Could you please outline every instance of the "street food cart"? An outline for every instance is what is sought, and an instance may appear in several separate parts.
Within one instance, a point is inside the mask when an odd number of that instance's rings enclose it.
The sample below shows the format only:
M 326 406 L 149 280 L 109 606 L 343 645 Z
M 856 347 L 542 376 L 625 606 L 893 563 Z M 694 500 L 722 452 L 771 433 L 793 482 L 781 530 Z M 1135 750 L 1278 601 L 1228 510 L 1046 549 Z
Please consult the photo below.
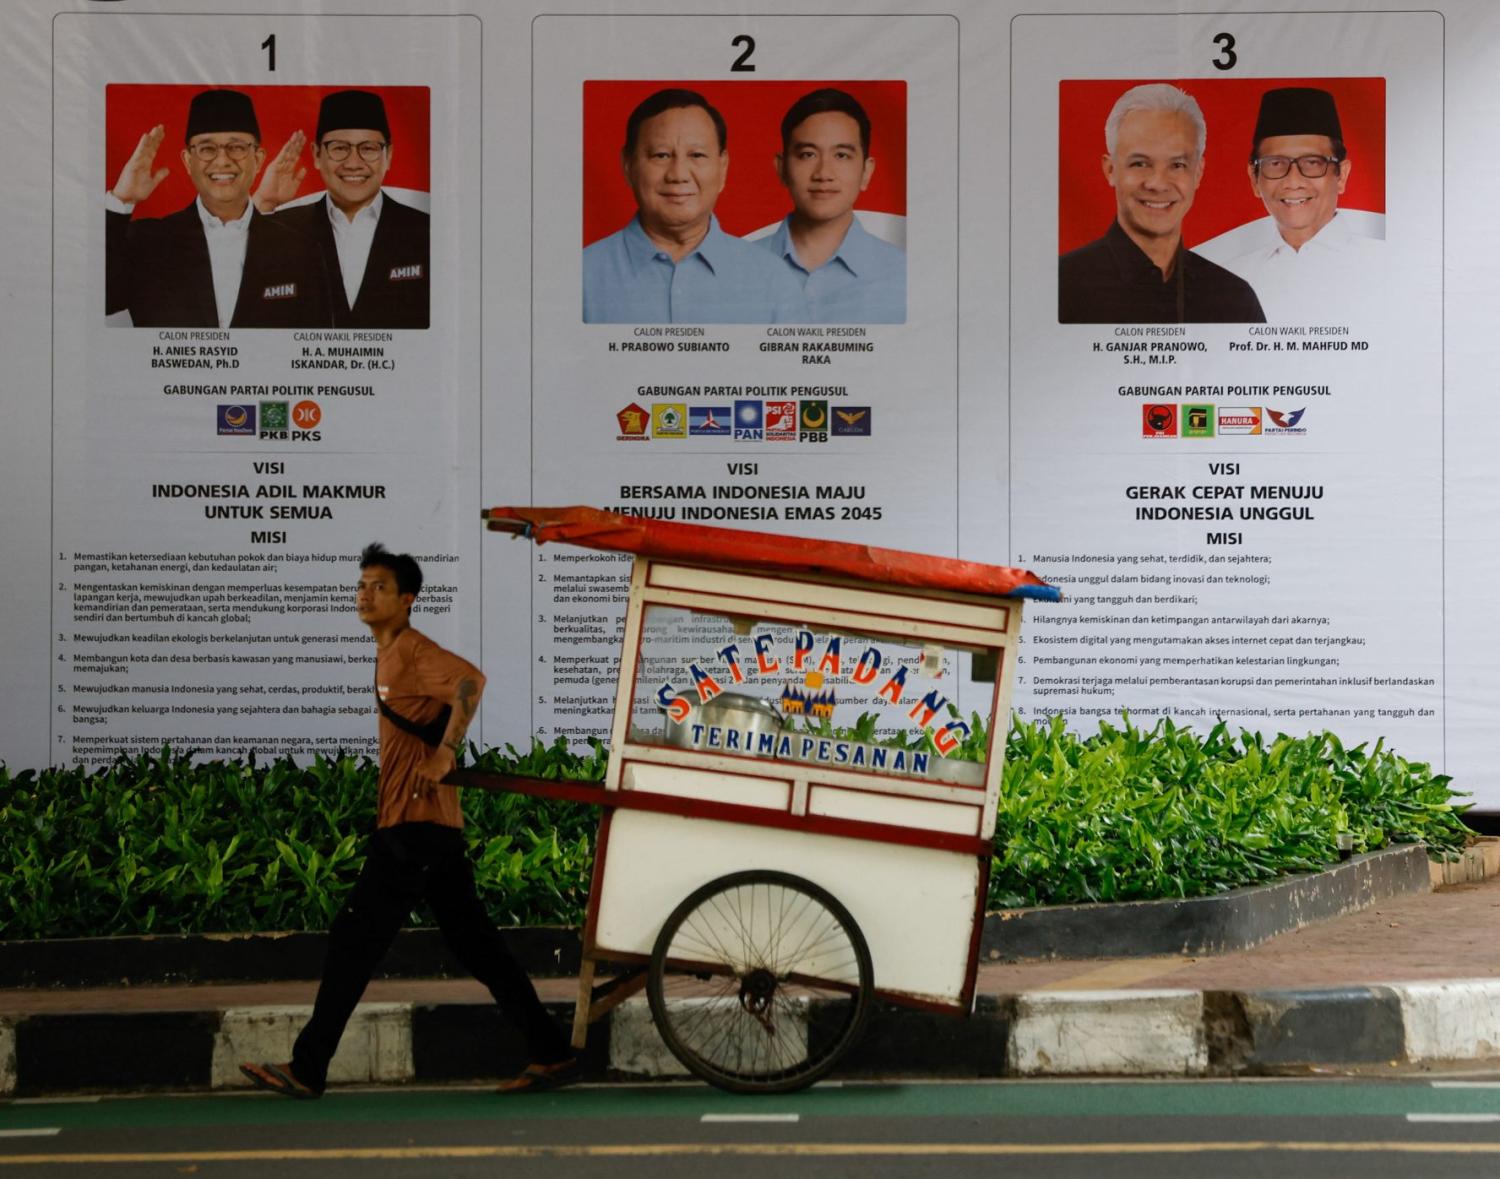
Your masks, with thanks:
M 971 1011 L 1023 599 L 1057 600 L 1057 591 L 1025 571 L 851 544 L 642 519 L 585 508 L 494 508 L 483 513 L 491 530 L 634 554 L 603 787 L 457 771 L 448 781 L 592 802 L 603 807 L 585 927 L 573 1043 L 581 1048 L 588 1023 L 643 988 L 662 1039 L 688 1070 L 711 1083 L 735 1091 L 782 1092 L 806 1086 L 831 1069 L 860 1033 L 873 998 L 962 1015 Z M 961 683 L 981 704 L 966 716 L 957 707 Z

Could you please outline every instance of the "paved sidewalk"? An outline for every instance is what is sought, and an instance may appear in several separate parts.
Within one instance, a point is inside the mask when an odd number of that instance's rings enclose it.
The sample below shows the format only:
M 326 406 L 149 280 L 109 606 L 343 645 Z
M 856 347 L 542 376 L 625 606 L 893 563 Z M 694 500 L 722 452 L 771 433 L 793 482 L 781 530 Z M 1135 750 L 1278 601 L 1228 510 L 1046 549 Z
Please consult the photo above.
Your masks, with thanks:
M 1382 901 L 1369 909 L 1283 934 L 1249 950 L 1215 956 L 981 963 L 978 1012 L 967 1021 L 896 1009 L 880 1012 L 850 1066 L 859 1071 L 933 1075 L 1200 1074 L 1500 1058 L 1500 878 Z M 149 1033 L 162 1067 L 140 1084 L 237 1084 L 233 1060 L 286 1049 L 316 991 L 314 981 L 261 984 L 0 991 L 0 1093 L 127 1087 L 129 1074 L 106 1067 L 112 1033 L 124 1044 Z M 341 1076 L 359 1080 L 453 1079 L 492 1071 L 479 1042 L 504 1045 L 505 1033 L 482 986 L 471 980 L 384 980 L 371 983 L 349 1037 L 355 1059 Z M 659 1048 L 640 1003 L 632 1002 L 596 1031 L 590 1066 L 595 1075 L 666 1075 L 676 1066 Z M 52 1059 L 64 1045 L 97 1037 L 96 1073 L 69 1074 Z M 573 979 L 544 979 L 538 989 L 562 1017 L 577 991 Z M 205 1034 L 215 1060 L 168 1067 L 171 1052 L 202 1053 Z M 48 1056 L 45 1070 L 31 1062 Z

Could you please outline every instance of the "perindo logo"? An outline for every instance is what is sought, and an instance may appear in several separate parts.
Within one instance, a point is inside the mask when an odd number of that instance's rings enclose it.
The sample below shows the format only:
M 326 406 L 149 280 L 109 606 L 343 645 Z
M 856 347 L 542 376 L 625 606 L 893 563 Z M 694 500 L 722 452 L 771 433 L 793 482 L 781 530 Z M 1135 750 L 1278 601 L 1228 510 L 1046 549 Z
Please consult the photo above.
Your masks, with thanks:
M 652 433 L 656 439 L 678 439 L 687 437 L 687 409 L 685 403 L 653 403 L 652 412 Z
M 1282 411 L 1268 408 L 1264 411 L 1270 423 L 1265 432 L 1271 435 L 1307 435 L 1307 428 L 1300 424 L 1306 412 L 1306 407 L 1291 411 Z
M 829 420 L 828 403 L 823 400 L 805 401 L 800 402 L 799 413 L 799 439 L 804 442 L 826 442 L 829 434 Z
M 217 433 L 221 435 L 244 436 L 254 436 L 256 432 L 256 407 L 239 404 L 219 404 L 216 408 Z
M 1178 409 L 1175 403 L 1161 403 L 1142 405 L 1142 436 L 1147 437 L 1178 437 Z
M 735 440 L 764 440 L 764 417 L 762 403 L 758 400 L 740 399 L 735 401 L 733 412 L 733 436 Z
M 1262 420 L 1261 407 L 1219 408 L 1217 424 L 1219 435 L 1260 435 L 1262 431 Z
M 727 437 L 731 432 L 731 410 L 727 405 L 716 406 L 693 406 L 689 408 L 689 432 L 690 436 Z
M 764 417 L 765 439 L 769 441 L 795 441 L 797 436 L 798 421 L 797 402 L 783 400 L 764 402 Z
M 831 432 L 834 437 L 871 436 L 872 430 L 872 408 L 868 406 L 842 406 L 832 410 L 831 423 Z
M 1198 404 L 1188 404 L 1182 408 L 1181 433 L 1184 438 L 1210 438 L 1215 436 L 1215 410 L 1212 405 Z
M 651 417 L 650 412 L 637 403 L 633 403 L 616 413 L 618 428 L 617 441 L 649 441 L 647 432 Z

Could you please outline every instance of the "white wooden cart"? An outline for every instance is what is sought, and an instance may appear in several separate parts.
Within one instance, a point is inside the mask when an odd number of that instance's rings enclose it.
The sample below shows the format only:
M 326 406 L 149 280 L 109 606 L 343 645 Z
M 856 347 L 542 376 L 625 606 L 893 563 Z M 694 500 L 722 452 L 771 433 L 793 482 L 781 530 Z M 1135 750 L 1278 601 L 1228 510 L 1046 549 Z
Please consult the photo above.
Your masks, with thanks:
M 712 1084 L 736 1091 L 783 1092 L 810 1084 L 832 1068 L 860 1033 L 873 997 L 960 1016 L 971 1012 L 1023 597 L 1056 600 L 1058 592 L 1024 571 L 863 546 L 623 517 L 586 508 L 495 508 L 484 513 L 490 529 L 634 554 L 605 781 L 602 788 L 458 771 L 449 781 L 591 802 L 604 806 L 586 922 L 573 1042 L 581 1048 L 588 1023 L 644 987 L 661 1037 L 686 1068 Z M 950 705 L 961 683 L 984 703 L 985 745 Z M 620 971 L 596 988 L 596 968 L 605 963 Z

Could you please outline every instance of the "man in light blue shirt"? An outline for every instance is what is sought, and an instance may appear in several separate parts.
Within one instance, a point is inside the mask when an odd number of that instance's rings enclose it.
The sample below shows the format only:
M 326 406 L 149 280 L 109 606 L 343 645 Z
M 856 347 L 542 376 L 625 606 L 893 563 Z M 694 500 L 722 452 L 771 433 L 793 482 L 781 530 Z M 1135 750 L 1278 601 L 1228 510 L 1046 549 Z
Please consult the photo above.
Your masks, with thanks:
M 792 197 L 793 211 L 761 245 L 780 259 L 802 285 L 809 309 L 809 322 L 837 324 L 906 322 L 906 257 L 903 250 L 869 233 L 854 215 L 855 202 L 868 186 L 877 161 L 869 155 L 870 119 L 860 103 L 848 92 L 826 87 L 803 96 L 788 111 L 781 124 L 783 150 L 776 158 L 778 172 Z
M 583 254 L 583 320 L 587 323 L 807 323 L 806 304 L 797 280 L 756 245 L 725 234 L 712 214 L 728 169 L 727 129 L 721 114 L 696 92 L 669 88 L 646 98 L 629 116 L 621 159 L 625 175 L 635 195 L 639 213 L 623 229 L 586 247 Z

